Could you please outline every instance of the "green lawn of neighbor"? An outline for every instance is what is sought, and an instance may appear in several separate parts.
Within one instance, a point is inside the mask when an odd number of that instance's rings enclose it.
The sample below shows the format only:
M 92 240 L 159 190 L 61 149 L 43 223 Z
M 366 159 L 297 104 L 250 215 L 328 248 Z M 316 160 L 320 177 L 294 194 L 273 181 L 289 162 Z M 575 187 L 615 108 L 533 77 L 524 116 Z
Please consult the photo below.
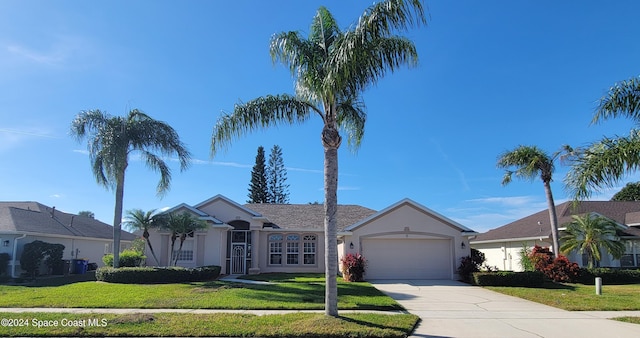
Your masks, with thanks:
M 546 283 L 543 287 L 537 288 L 513 287 L 485 287 L 488 289 L 505 294 L 514 296 L 562 309 L 573 311 L 607 311 L 640 310 L 640 284 L 622 285 L 604 285 L 600 296 L 595 294 L 595 288 L 593 285 L 573 284 L 566 284 Z

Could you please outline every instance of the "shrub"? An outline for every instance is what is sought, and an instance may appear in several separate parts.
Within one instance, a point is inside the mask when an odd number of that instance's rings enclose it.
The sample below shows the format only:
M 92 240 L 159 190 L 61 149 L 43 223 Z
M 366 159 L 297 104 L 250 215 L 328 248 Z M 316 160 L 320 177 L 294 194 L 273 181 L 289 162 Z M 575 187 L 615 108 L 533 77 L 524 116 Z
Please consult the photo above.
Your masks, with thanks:
M 124 250 L 120 253 L 119 260 L 119 267 L 138 267 L 142 266 L 147 257 L 138 251 L 128 249 Z M 113 266 L 113 254 L 108 254 L 103 257 L 103 263 L 107 266 Z
M 341 272 L 343 273 L 343 277 L 345 281 L 353 282 L 362 281 L 366 265 L 366 261 L 362 255 L 358 254 L 350 254 L 352 253 L 346 255 L 341 258 Z
M 461 258 L 461 262 L 458 268 L 458 273 L 461 279 L 466 282 L 470 283 L 473 281 L 472 274 L 480 271 L 481 267 L 485 261 L 485 255 L 480 251 L 471 247 L 471 255 Z
M 531 251 L 525 243 L 522 248 L 519 252 L 520 261 L 520 265 L 524 272 L 525 271 L 535 271 L 535 267 L 533 262 L 531 258 L 530 257 Z
M 526 287 L 534 287 L 541 286 L 544 281 L 543 273 L 536 271 L 515 272 L 505 271 L 501 271 L 497 272 L 476 272 L 472 274 L 475 285 L 486 286 L 503 286 Z
M 20 259 L 21 268 L 26 271 L 28 275 L 34 278 L 37 276 L 40 265 L 43 259 L 48 268 L 53 269 L 62 264 L 62 257 L 64 249 L 64 245 L 47 243 L 42 241 L 37 240 L 30 243 L 25 244 Z
M 639 270 L 608 268 L 581 268 L 577 282 L 590 285 L 595 284 L 595 277 L 601 277 L 604 284 L 640 284 L 640 270 Z
M 0 276 L 4 274 L 7 270 L 8 266 L 8 262 L 9 262 L 11 258 L 9 254 L 7 253 L 0 253 Z
M 105 282 L 129 284 L 148 284 L 179 283 L 211 280 L 219 277 L 221 266 L 206 266 L 194 268 L 170 267 L 165 268 L 153 267 L 131 267 L 115 268 L 107 266 L 99 268 L 96 272 L 96 280 Z
M 530 254 L 529 257 L 534 266 L 536 271 L 540 271 L 548 278 L 556 282 L 574 282 L 578 279 L 580 270 L 578 264 L 571 262 L 563 255 L 559 255 L 554 260 L 554 255 L 548 248 L 544 248 L 536 245 Z

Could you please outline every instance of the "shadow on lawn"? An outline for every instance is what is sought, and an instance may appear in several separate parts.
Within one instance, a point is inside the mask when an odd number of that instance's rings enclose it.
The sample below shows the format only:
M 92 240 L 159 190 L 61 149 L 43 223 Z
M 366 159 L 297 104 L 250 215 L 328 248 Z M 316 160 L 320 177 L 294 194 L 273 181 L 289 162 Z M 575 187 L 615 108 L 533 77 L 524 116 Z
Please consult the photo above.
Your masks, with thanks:
M 381 329 L 385 330 L 386 329 L 390 329 L 405 332 L 405 328 L 400 326 L 386 325 L 382 325 L 363 320 L 359 320 L 347 317 L 341 316 L 339 316 L 340 319 L 349 322 L 368 327 Z M 416 324 L 416 326 L 420 323 L 420 319 Z
M 34 280 L 27 278 L 23 278 L 5 283 L 2 284 L 9 285 L 31 287 L 44 287 L 59 286 L 82 282 L 92 281 L 96 281 L 95 275 L 95 271 L 90 271 L 83 274 L 73 274 L 57 276 L 44 276 L 38 277 Z
M 323 309 L 325 301 L 325 292 L 324 283 L 312 282 L 283 282 L 266 285 L 252 284 L 246 284 L 234 282 L 213 281 L 198 285 L 193 292 L 203 293 L 229 289 L 239 289 L 237 296 L 248 300 L 250 299 L 267 304 L 273 302 L 283 304 L 306 304 L 305 309 Z M 339 297 L 348 298 L 361 298 L 375 299 L 375 297 L 388 297 L 372 286 L 364 283 L 338 283 L 338 293 Z M 399 304 L 391 305 L 382 305 L 373 303 L 362 303 L 352 302 L 342 309 L 348 310 L 373 310 L 394 311 L 403 309 Z M 252 290 L 243 294 L 243 290 Z M 273 279 L 268 281 L 273 283 Z

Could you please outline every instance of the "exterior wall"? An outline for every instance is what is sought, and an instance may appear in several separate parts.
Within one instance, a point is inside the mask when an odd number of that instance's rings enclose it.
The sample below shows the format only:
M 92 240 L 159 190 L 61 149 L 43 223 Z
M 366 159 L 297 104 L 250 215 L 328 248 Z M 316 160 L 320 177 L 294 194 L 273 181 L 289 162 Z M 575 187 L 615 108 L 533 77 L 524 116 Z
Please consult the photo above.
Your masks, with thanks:
M 536 245 L 544 247 L 551 247 L 551 242 L 546 239 L 544 240 L 515 241 L 492 243 L 472 244 L 472 247 L 484 253 L 486 259 L 485 264 L 492 267 L 496 267 L 500 270 L 513 271 L 523 271 L 520 261 L 520 252 L 525 244 L 530 250 Z M 607 253 L 603 252 L 600 267 L 621 267 L 620 260 L 617 260 Z M 575 251 L 565 255 L 571 262 L 575 262 L 581 267 L 586 267 L 587 265 L 583 260 L 582 255 Z
M 96 263 L 99 267 L 104 266 L 102 258 L 105 254 L 105 246 L 110 248 L 113 241 L 108 239 L 84 239 L 57 237 L 36 236 L 28 236 L 18 240 L 16 259 L 16 274 L 20 274 L 21 270 L 19 260 L 22 254 L 23 250 L 25 244 L 38 240 L 49 243 L 56 244 L 61 244 L 65 246 L 63 253 L 63 260 L 80 259 L 84 259 L 89 261 L 89 263 Z M 122 248 L 130 247 L 130 242 L 126 241 L 122 241 Z M 9 248 L 13 251 L 13 239 Z M 41 273 L 46 273 L 46 270 L 41 270 Z M 1 236 L 4 240 L 5 235 Z M 11 255 L 11 251 L 7 252 Z
M 323 273 L 325 268 L 324 261 L 324 255 L 325 251 L 324 246 L 324 233 L 319 231 L 300 231 L 281 229 L 267 229 L 260 231 L 259 242 L 260 253 L 257 258 L 259 263 L 260 273 L 281 272 L 317 273 Z M 298 234 L 302 236 L 306 234 L 316 235 L 316 264 L 312 265 L 296 264 L 298 265 L 286 265 L 286 248 L 283 248 L 283 264 L 277 265 L 273 265 L 269 264 L 270 251 L 269 242 L 269 234 L 282 234 L 286 236 L 286 234 Z M 300 254 L 303 254 L 303 248 L 300 246 Z
M 451 279 L 457 279 L 457 266 L 461 258 L 470 254 L 469 244 L 461 235 L 460 229 L 448 224 L 428 213 L 413 206 L 408 204 L 404 204 L 388 212 L 353 230 L 351 236 L 345 236 L 343 250 L 339 253 L 342 255 L 350 253 L 362 253 L 362 248 L 363 240 L 370 239 L 442 239 L 451 240 L 452 245 L 451 252 L 443 253 L 443 259 L 448 259 L 451 270 Z M 412 253 L 408 252 L 406 257 L 411 257 Z M 353 250 L 350 247 L 352 242 L 354 246 Z M 465 244 L 464 249 L 461 244 L 464 242 Z
M 178 261 L 177 266 L 192 267 L 208 265 L 218 265 L 222 267 L 221 273 L 226 273 L 225 269 L 227 228 L 215 228 L 211 227 L 206 231 L 195 232 L 193 239 L 190 237 L 186 240 L 192 243 L 191 249 L 193 249 L 193 260 L 187 261 Z M 169 232 L 165 231 L 152 231 L 150 233 L 149 239 L 153 247 L 161 266 L 168 266 L 173 265 L 171 261 L 171 237 Z M 145 245 L 147 258 L 146 263 L 149 266 L 156 266 L 157 264 L 150 251 Z M 179 239 L 177 239 L 175 245 L 175 251 L 179 246 Z
M 525 246 L 530 249 L 537 245 L 544 247 L 551 247 L 551 241 L 539 240 L 524 240 L 522 241 L 510 241 L 491 243 L 483 243 L 479 244 L 475 243 L 470 244 L 472 247 L 482 252 L 486 257 L 485 265 L 498 268 L 499 270 L 508 271 L 515 271 L 517 272 L 524 271 L 520 263 L 520 252 L 523 248 Z

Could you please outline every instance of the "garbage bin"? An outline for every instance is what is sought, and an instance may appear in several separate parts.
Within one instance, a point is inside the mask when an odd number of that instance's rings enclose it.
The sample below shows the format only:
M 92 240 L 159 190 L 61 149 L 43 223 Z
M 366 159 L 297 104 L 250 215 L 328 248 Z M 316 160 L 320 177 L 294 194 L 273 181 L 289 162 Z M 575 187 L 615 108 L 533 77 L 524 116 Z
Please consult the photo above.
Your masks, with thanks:
M 72 269 L 72 273 L 75 274 L 85 274 L 87 270 L 87 261 L 82 259 L 73 259 L 72 262 L 73 266 Z

